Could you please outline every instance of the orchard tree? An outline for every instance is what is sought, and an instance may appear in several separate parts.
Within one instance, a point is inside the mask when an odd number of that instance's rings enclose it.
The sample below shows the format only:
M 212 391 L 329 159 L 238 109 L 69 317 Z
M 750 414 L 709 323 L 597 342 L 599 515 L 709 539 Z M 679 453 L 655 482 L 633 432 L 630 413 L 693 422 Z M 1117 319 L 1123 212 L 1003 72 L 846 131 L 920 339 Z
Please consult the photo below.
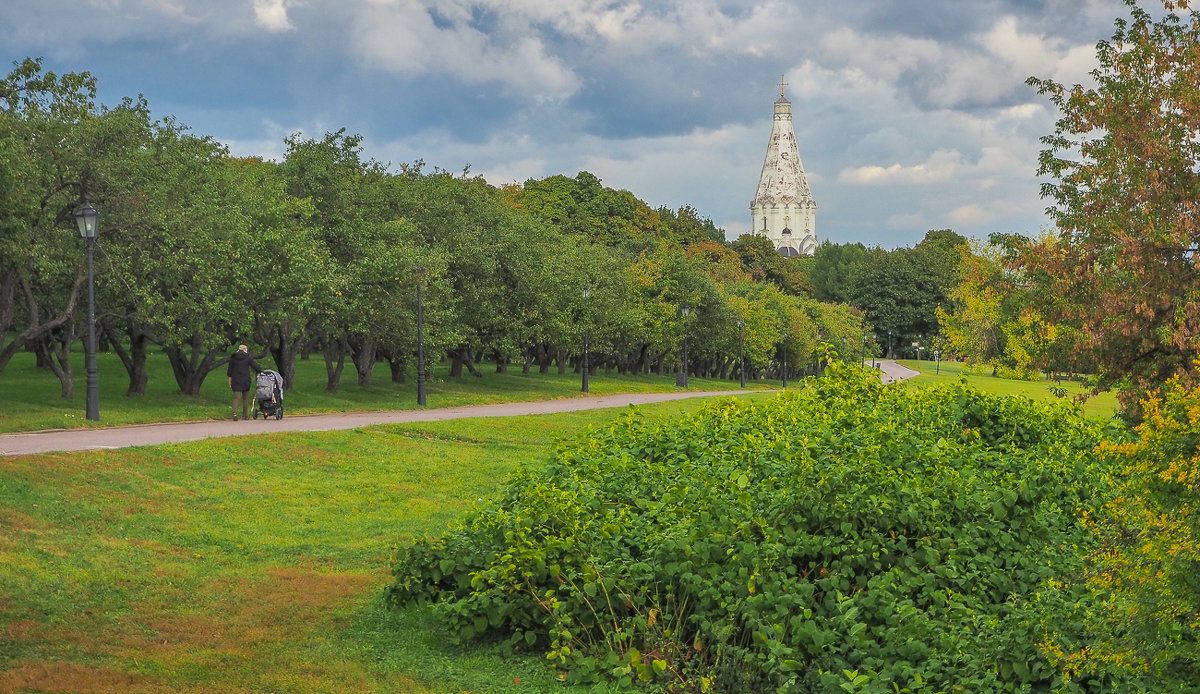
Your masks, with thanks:
M 54 331 L 70 330 L 85 282 L 82 246 L 72 216 L 92 176 L 94 160 L 108 154 L 103 137 L 108 118 L 94 106 L 96 87 L 94 78 L 87 73 L 57 75 L 43 70 L 41 59 L 25 59 L 0 81 L 0 210 L 0 343 L 0 372 L 20 349 L 48 338 Z M 60 379 L 70 379 L 69 363 L 59 362 Z M 106 219 L 100 233 L 101 243 L 110 230 Z M 70 390 L 69 380 L 63 380 L 64 395 Z
M 1101 388 L 1126 383 L 1121 397 L 1128 411 L 1136 415 L 1138 395 L 1176 375 L 1192 385 L 1200 381 L 1194 360 L 1200 355 L 1200 273 L 1196 264 L 1200 245 L 1200 96 L 1200 12 L 1185 12 L 1188 3 L 1170 0 L 1162 2 L 1165 13 L 1148 11 L 1136 0 L 1125 0 L 1130 17 L 1118 19 L 1112 39 L 1098 44 L 1094 86 L 1067 86 L 1045 78 L 1028 80 L 1063 113 L 1040 156 L 1039 174 L 1054 179 L 1042 186 L 1059 238 L 1027 247 L 1021 263 L 1048 285 L 1046 295 L 1056 297 L 1053 319 L 1080 327 L 1082 345 L 1095 358 Z

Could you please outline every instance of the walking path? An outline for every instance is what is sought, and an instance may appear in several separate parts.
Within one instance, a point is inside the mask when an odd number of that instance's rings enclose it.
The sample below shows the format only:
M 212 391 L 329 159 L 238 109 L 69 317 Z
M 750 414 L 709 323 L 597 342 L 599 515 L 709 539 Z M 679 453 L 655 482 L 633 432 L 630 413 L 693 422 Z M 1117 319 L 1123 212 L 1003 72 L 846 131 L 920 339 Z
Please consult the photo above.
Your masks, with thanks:
M 435 421 L 475 417 L 497 417 L 548 414 L 619 407 L 700 397 L 707 397 L 765 391 L 728 390 L 730 391 L 643 393 L 567 398 L 557 400 L 414 410 L 300 415 L 289 415 L 280 420 L 269 419 L 229 420 L 135 425 L 104 428 L 54 430 L 0 435 L 0 455 L 14 455 L 61 451 L 107 449 L 198 440 L 209 438 L 291 431 L 321 431 L 351 429 L 377 424 Z
M 871 367 L 873 363 L 881 373 L 883 383 L 890 383 L 894 381 L 904 380 L 921 374 L 920 372 L 904 366 L 893 360 L 875 360 L 873 361 L 864 361 L 864 366 Z
M 282 420 L 258 419 L 236 421 L 228 420 L 137 425 L 102 428 L 74 429 L 0 434 L 0 455 L 15 455 L 62 451 L 109 449 L 243 435 L 282 432 L 343 430 L 378 424 L 435 421 L 476 417 L 498 417 L 547 414 L 638 405 L 699 397 L 708 397 L 766 391 L 727 390 L 726 391 L 643 393 L 580 397 L 536 402 L 523 402 L 431 409 L 285 416 Z M 920 373 L 891 361 L 876 361 L 884 383 L 910 378 Z

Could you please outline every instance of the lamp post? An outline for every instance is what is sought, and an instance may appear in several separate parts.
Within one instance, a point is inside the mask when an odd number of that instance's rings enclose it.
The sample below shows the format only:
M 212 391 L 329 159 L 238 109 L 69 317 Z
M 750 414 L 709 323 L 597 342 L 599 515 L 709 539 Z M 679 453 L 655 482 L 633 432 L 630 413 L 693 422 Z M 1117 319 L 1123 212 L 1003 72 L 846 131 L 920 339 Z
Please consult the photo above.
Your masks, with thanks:
M 888 330 L 888 343 L 887 358 L 892 358 L 892 332 Z
M 739 352 L 740 374 L 740 388 L 746 389 L 745 361 L 744 360 L 744 321 L 740 316 L 737 320 L 737 324 L 739 331 Z
M 585 281 L 582 288 L 582 294 L 584 302 L 584 320 L 585 326 L 583 338 L 582 375 L 582 380 L 581 389 L 583 393 L 589 393 L 589 333 L 587 327 L 586 313 L 590 290 L 589 284 Z
M 417 264 L 412 271 L 416 280 L 417 300 L 417 404 L 423 408 L 426 404 L 426 383 L 425 360 L 423 341 L 423 304 L 422 293 L 426 270 L 424 264 Z
M 861 364 L 865 366 L 865 358 L 866 340 L 867 342 L 865 332 L 862 336 L 862 351 Z
M 88 311 L 87 326 L 88 332 L 86 350 L 86 419 L 99 422 L 98 383 L 98 374 L 96 362 L 97 343 L 95 317 L 94 247 L 100 213 L 91 206 L 86 194 L 83 203 L 74 213 L 80 234 L 86 241 L 86 260 L 88 276 Z
M 936 366 L 935 373 L 936 374 L 940 375 L 940 350 L 935 349 L 934 353 L 934 357 L 936 362 Z
M 690 313 L 690 306 L 683 304 L 680 308 L 683 320 L 682 352 L 679 372 L 677 373 L 676 384 L 677 387 L 688 388 L 687 355 L 687 319 Z

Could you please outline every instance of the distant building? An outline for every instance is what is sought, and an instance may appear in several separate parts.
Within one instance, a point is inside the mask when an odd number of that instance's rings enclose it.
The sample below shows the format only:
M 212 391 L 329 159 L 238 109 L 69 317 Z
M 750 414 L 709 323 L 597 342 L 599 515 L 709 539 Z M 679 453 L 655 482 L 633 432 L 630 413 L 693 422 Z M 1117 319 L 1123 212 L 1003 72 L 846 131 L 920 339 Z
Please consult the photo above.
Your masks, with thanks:
M 750 206 L 752 233 L 764 236 L 771 240 L 781 255 L 788 257 L 813 254 L 817 245 L 815 230 L 816 205 L 809 187 L 794 135 L 791 105 L 784 95 L 785 82 L 781 79 L 779 98 L 775 101 L 773 125 L 756 194 Z

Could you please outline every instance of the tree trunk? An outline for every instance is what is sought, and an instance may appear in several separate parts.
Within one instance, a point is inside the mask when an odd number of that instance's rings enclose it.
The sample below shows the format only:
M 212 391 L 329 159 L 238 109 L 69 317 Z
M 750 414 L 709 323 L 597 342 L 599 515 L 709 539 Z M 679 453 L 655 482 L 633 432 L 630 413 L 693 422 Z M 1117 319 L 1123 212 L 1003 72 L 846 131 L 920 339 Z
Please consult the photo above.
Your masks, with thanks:
M 277 370 L 284 381 L 283 390 L 290 392 L 294 389 L 295 369 L 295 363 L 297 356 L 303 350 L 308 349 L 307 345 L 311 342 L 309 332 L 309 325 L 300 328 L 288 318 L 275 324 L 267 330 L 268 336 L 266 343 L 271 354 Z
M 538 342 L 534 347 L 534 355 L 539 368 L 539 373 L 544 374 L 548 373 L 550 367 L 553 362 L 552 354 L 547 343 L 543 342 Z
M 390 368 L 391 378 L 392 383 L 401 385 L 406 384 L 407 365 L 408 361 L 407 357 L 403 355 L 397 356 L 389 354 L 386 358 Z
M 337 391 L 344 367 L 345 357 L 349 349 L 344 336 L 340 336 L 336 339 L 327 341 L 323 349 L 327 375 L 327 381 L 326 392 L 332 393 Z
M 479 377 L 483 375 L 478 369 L 472 359 L 470 348 L 463 344 L 451 352 L 452 362 L 451 366 L 450 377 L 461 379 L 464 366 L 472 376 Z
M 557 363 L 558 373 L 561 376 L 565 375 L 567 364 L 567 352 L 565 348 L 557 347 L 555 350 L 555 358 Z
M 377 360 L 377 342 L 372 338 L 364 338 L 356 347 L 352 356 L 357 375 L 357 381 L 359 386 L 370 386 L 374 367 Z
M 189 344 L 169 345 L 164 348 L 171 366 L 181 394 L 193 396 L 199 395 L 203 382 L 209 373 L 227 362 L 228 358 L 217 359 L 217 349 L 204 349 L 202 337 L 194 334 Z
M 7 275 L 6 281 L 0 282 L 0 329 L 0 346 L 0 373 L 18 351 L 35 340 L 70 321 L 74 320 L 74 312 L 86 280 L 85 264 L 81 261 L 76 277 L 62 311 L 57 317 L 45 323 L 39 323 L 39 316 L 44 315 L 33 290 L 28 283 L 20 279 L 17 271 L 10 267 L 0 266 L 0 275 Z M 24 299 L 24 314 L 28 319 L 28 326 L 17 334 L 6 346 L 2 343 L 10 333 L 12 324 L 18 314 L 16 306 L 17 289 L 20 289 Z
M 38 361 L 43 363 L 58 379 L 60 383 L 60 394 L 63 399 L 73 398 L 74 388 L 73 372 L 69 357 L 70 346 L 76 339 L 74 327 L 74 322 L 68 322 L 63 329 L 54 331 L 37 340 L 33 346 Z
M 502 356 L 497 356 L 496 361 L 496 374 L 507 374 L 510 358 Z
M 125 319 L 126 324 L 125 335 L 129 340 L 131 346 L 126 350 L 117 332 L 110 320 L 100 321 L 100 326 L 109 344 L 124 366 L 128 377 L 128 384 L 125 397 L 140 397 L 145 395 L 148 378 L 146 364 L 149 344 L 154 342 L 140 323 L 131 315 L 127 315 Z

